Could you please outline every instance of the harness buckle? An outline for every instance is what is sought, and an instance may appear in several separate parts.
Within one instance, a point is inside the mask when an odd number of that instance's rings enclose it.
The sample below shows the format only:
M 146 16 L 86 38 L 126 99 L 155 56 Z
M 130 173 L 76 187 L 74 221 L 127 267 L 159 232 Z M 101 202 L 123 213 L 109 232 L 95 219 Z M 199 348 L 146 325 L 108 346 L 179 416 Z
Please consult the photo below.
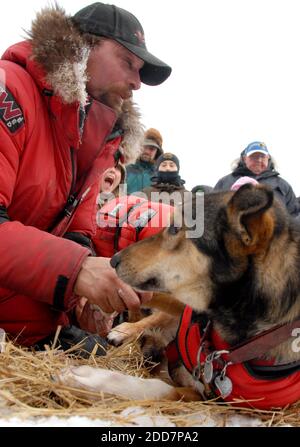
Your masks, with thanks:
M 203 367 L 201 363 L 200 357 L 203 350 L 203 347 L 204 343 L 202 343 L 199 348 L 197 352 L 197 358 L 196 356 L 197 365 L 193 368 L 192 375 L 193 379 L 197 381 L 199 380 L 202 374 Z
M 214 367 L 213 362 L 221 357 L 222 354 L 226 354 L 230 352 L 226 350 L 221 350 L 217 351 L 217 350 L 209 354 L 206 358 L 204 366 L 203 378 L 206 383 L 208 384 L 212 381 L 214 373 Z

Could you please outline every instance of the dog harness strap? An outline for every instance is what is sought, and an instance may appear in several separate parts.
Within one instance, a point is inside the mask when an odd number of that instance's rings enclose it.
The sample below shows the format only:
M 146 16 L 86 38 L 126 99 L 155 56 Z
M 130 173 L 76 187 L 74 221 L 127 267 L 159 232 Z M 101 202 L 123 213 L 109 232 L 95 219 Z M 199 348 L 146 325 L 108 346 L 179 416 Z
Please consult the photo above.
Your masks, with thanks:
M 201 373 L 201 365 L 205 360 L 208 352 L 208 344 L 207 337 L 209 330 L 209 321 L 206 321 L 205 328 L 201 327 L 200 322 L 193 322 L 193 309 L 189 306 L 185 306 L 178 329 L 176 337 L 177 355 L 177 359 L 180 359 L 185 367 L 193 376 L 195 380 L 199 380 Z M 167 349 L 167 354 L 168 360 L 173 361 L 174 357 L 174 351 L 171 343 Z
M 187 369 L 191 372 L 193 369 L 193 365 L 190 360 L 187 350 L 187 345 L 186 343 L 188 331 L 190 324 L 191 319 L 193 310 L 190 306 L 185 306 L 185 307 L 178 330 L 177 337 L 176 336 L 178 351 L 183 363 Z
M 176 340 L 173 340 L 173 341 L 169 343 L 166 349 L 166 355 L 169 363 L 174 364 L 178 361 L 179 357 L 179 354 L 178 349 L 176 344 Z
M 190 320 L 192 313 L 192 309 L 188 310 L 189 315 L 187 317 L 186 308 L 190 306 L 186 306 L 181 316 L 176 336 L 174 340 L 170 342 L 166 348 L 166 356 L 168 360 L 168 366 L 169 370 L 172 369 L 172 365 L 174 365 L 180 360 L 182 361 L 185 367 L 187 367 L 183 358 L 181 354 L 181 349 L 185 349 L 185 345 L 181 343 L 183 339 L 185 339 L 186 334 L 184 332 L 183 327 L 187 330 Z M 183 325 L 183 321 L 186 323 Z M 189 368 L 186 369 L 190 371 Z
M 251 358 L 256 359 L 269 349 L 290 337 L 293 328 L 300 325 L 300 321 L 296 321 L 290 324 L 278 326 L 264 332 L 242 344 L 231 347 L 221 338 L 219 333 L 213 328 L 211 323 L 204 328 L 205 324 L 198 319 L 189 306 L 186 306 L 184 310 L 178 330 L 176 340 L 177 350 L 170 347 L 170 359 L 176 367 L 176 363 L 181 360 L 186 369 L 191 373 L 194 380 L 203 382 L 205 398 L 219 397 L 231 402 L 235 399 L 243 399 L 253 401 L 250 404 L 246 403 L 241 405 L 267 409 L 271 407 L 282 406 L 295 402 L 300 399 L 300 372 L 298 367 L 299 361 L 279 366 L 276 371 L 277 365 L 261 366 L 245 361 L 238 361 L 240 351 L 242 354 L 240 358 L 249 358 L 250 355 L 243 355 L 250 341 L 251 348 Z M 266 343 L 261 343 L 261 337 L 266 337 Z M 234 361 L 228 358 L 232 354 Z M 197 325 L 199 332 L 195 331 Z M 172 367 L 171 361 L 168 365 Z
M 291 323 L 280 325 L 274 327 L 257 335 L 246 341 L 230 349 L 229 354 L 225 356 L 228 361 L 232 363 L 240 363 L 248 361 L 253 359 L 262 357 L 266 352 L 282 343 L 292 336 L 293 329 L 300 327 L 300 320 L 297 320 Z

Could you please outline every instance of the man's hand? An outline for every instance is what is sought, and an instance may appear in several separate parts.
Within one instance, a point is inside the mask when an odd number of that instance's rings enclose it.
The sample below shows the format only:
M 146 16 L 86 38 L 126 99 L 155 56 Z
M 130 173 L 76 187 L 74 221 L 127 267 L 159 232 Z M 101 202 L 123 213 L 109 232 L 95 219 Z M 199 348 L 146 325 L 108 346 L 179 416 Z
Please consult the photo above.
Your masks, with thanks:
M 115 270 L 110 266 L 110 258 L 94 257 L 87 257 L 83 263 L 75 284 L 74 291 L 78 296 L 86 297 L 90 304 L 94 304 L 98 306 L 105 312 L 110 314 L 115 311 L 120 313 L 127 309 L 134 311 L 138 310 L 142 302 L 146 302 L 153 297 L 151 293 L 144 293 L 140 294 L 141 300 L 135 291 L 118 277 Z
M 86 298 L 82 297 L 77 304 L 75 308 L 76 318 L 79 324 L 80 328 L 93 334 L 97 334 L 105 338 L 112 328 L 114 319 L 118 314 L 115 312 L 111 314 L 106 314 L 101 311 L 99 307 L 93 304 L 90 304 Z

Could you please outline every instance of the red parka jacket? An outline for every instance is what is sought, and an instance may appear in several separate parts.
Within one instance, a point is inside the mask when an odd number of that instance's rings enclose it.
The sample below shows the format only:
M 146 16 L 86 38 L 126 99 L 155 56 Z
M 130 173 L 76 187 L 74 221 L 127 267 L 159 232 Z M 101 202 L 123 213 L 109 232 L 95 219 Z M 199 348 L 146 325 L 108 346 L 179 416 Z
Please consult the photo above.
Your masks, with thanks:
M 10 47 L 0 61 L 0 326 L 15 337 L 24 345 L 30 345 L 54 332 L 58 324 L 68 324 L 66 313 L 76 302 L 73 287 L 82 263 L 90 251 L 75 242 L 54 236 L 48 232 L 65 206 L 71 192 L 78 191 L 84 183 L 88 193 L 84 201 L 78 207 L 71 227 L 72 231 L 82 231 L 90 236 L 95 232 L 96 198 L 98 191 L 100 173 L 114 164 L 115 145 L 104 146 L 115 122 L 115 115 L 113 111 L 97 101 L 91 102 L 83 127 L 80 118 L 82 111 L 79 102 L 65 103 L 52 90 L 45 80 L 46 76 L 41 66 L 34 61 L 30 42 L 26 41 Z
M 98 210 L 97 215 L 97 230 L 95 235 L 92 239 L 96 251 L 99 256 L 107 257 L 111 257 L 117 252 L 127 247 L 133 243 L 154 235 L 169 225 L 171 216 L 175 208 L 166 204 L 152 202 L 133 195 L 128 196 L 118 197 L 110 201 Z

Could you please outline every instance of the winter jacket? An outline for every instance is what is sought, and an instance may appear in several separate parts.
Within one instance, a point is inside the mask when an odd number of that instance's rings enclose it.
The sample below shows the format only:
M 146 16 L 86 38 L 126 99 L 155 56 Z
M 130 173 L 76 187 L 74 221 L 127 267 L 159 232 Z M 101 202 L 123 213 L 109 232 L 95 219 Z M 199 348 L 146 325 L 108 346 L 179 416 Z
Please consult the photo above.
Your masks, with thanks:
M 242 161 L 240 161 L 236 169 L 230 174 L 220 179 L 215 186 L 213 190 L 219 191 L 230 190 L 231 186 L 241 177 L 246 176 L 253 178 L 262 184 L 266 184 L 272 188 L 275 194 L 285 205 L 290 214 L 295 217 L 300 213 L 300 208 L 293 190 L 289 183 L 279 176 L 279 173 L 274 168 L 272 162 L 270 162 L 267 170 L 257 175 L 248 169 Z
M 127 194 L 131 194 L 142 191 L 145 188 L 151 185 L 151 178 L 155 172 L 155 164 L 151 162 L 146 162 L 141 160 L 137 160 L 136 163 L 127 165 L 126 167 L 127 179 Z
M 164 204 L 151 202 L 132 195 L 129 196 L 125 196 L 111 200 L 106 204 L 100 208 L 97 214 L 97 230 L 96 234 L 93 238 L 93 242 L 96 252 L 99 256 L 110 257 L 117 252 L 125 248 L 133 243 L 151 236 L 170 224 L 170 217 L 174 209 L 173 207 Z
M 31 345 L 55 332 L 58 324 L 65 325 L 69 323 L 67 312 L 74 307 L 77 301 L 73 288 L 83 261 L 90 253 L 89 249 L 73 241 L 50 234 L 67 204 L 71 202 L 79 191 L 85 192 L 83 201 L 78 206 L 67 232 L 78 232 L 90 237 L 96 232 L 96 199 L 99 189 L 99 177 L 103 171 L 115 163 L 114 157 L 118 148 L 119 140 L 105 144 L 106 139 L 111 132 L 116 120 L 115 114 L 111 109 L 96 101 L 89 101 L 86 94 L 84 69 L 87 61 L 87 50 L 82 47 L 82 41 L 61 10 L 50 10 L 41 13 L 34 23 L 31 40 L 22 42 L 11 47 L 5 52 L 0 61 L 1 80 L 5 79 L 5 84 L 0 84 L 0 284 L 0 326 L 24 345 Z

